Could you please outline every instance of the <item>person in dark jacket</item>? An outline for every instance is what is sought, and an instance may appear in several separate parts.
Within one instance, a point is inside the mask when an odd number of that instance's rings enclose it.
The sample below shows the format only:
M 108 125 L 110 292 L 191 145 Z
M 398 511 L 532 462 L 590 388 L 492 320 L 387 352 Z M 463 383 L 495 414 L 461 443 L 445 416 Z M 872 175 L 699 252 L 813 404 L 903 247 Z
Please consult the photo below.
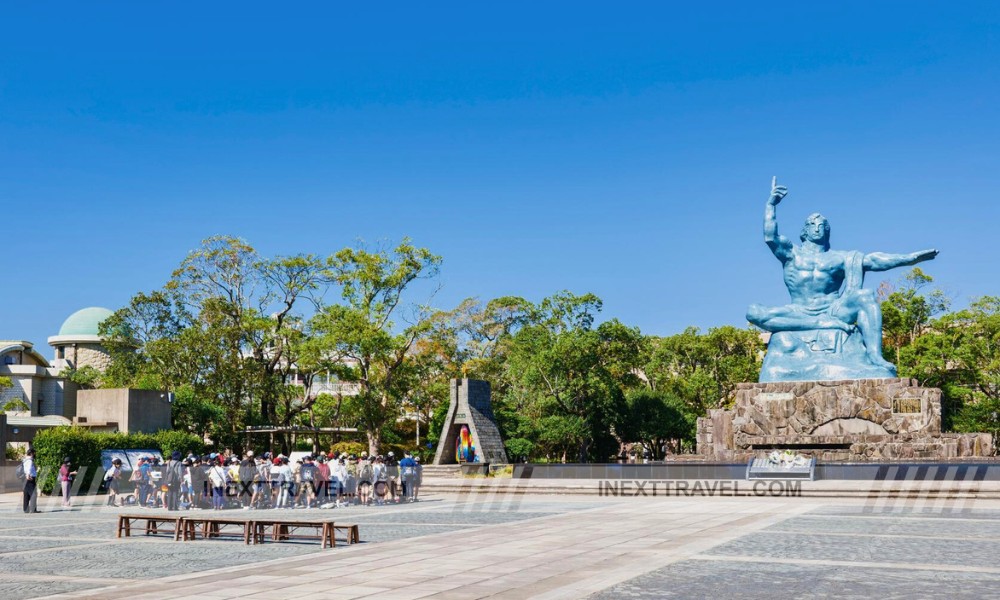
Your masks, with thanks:
M 170 460 L 166 463 L 163 473 L 164 485 L 167 485 L 166 500 L 166 507 L 168 511 L 177 511 L 181 489 L 183 482 L 184 467 L 181 461 L 181 453 L 175 450 L 171 455 Z

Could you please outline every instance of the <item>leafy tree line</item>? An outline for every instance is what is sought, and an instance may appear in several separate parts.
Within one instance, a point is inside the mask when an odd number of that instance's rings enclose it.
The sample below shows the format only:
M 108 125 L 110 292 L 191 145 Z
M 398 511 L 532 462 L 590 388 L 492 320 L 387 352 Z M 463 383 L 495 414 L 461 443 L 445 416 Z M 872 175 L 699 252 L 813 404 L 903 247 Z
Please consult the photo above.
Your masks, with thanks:
M 103 374 L 86 368 L 66 374 L 83 387 L 128 387 L 171 390 L 174 394 L 174 428 L 208 438 L 221 447 L 242 448 L 247 426 L 357 427 L 371 452 L 386 444 L 416 443 L 419 426 L 422 445 L 437 442 L 452 377 L 477 377 L 491 382 L 498 421 L 512 457 L 555 460 L 605 460 L 623 452 L 629 444 L 641 443 L 656 456 L 692 446 L 695 418 L 720 403 L 737 382 L 756 378 L 762 347 L 757 331 L 726 327 L 662 338 L 647 336 L 615 319 L 597 324 L 603 303 L 595 295 L 560 292 L 535 304 L 523 298 L 469 299 L 450 311 L 434 311 L 416 301 L 414 281 L 436 277 L 441 258 L 405 239 L 395 247 L 358 245 L 325 257 L 310 255 L 264 257 L 242 239 L 215 236 L 187 256 L 161 289 L 139 293 L 100 326 L 113 361 Z M 353 386 L 319 394 L 321 381 Z M 291 436 L 278 435 L 281 450 L 291 450 Z
M 536 302 L 511 296 L 484 301 L 471 297 L 450 310 L 433 310 L 417 302 L 415 281 L 436 277 L 441 258 L 405 239 L 395 247 L 358 245 L 325 257 L 306 255 L 264 257 L 242 239 L 216 236 L 186 258 L 161 289 L 139 294 L 100 326 L 113 360 L 104 374 L 82 370 L 70 374 L 80 385 L 169 389 L 175 393 L 174 427 L 210 439 L 221 447 L 243 448 L 246 426 L 356 427 L 372 453 L 387 444 L 434 445 L 442 427 L 451 377 L 472 377 L 491 382 L 495 413 L 509 453 L 514 460 L 606 461 L 638 443 L 654 458 L 692 448 L 696 418 L 728 401 L 737 383 L 757 380 L 765 345 L 757 329 L 726 326 L 700 331 L 692 327 L 674 336 L 648 336 L 616 319 L 599 322 L 603 302 L 592 294 L 560 292 Z M 899 365 L 901 374 L 945 390 L 946 427 L 962 430 L 996 430 L 1000 408 L 1000 299 L 984 298 L 953 314 L 943 293 L 926 291 L 930 278 L 915 268 L 899 285 L 882 285 L 886 357 Z M 321 382 L 332 381 L 351 386 L 320 394 Z M 282 451 L 291 449 L 291 436 L 277 436 Z
M 880 290 L 884 320 L 884 356 L 898 365 L 900 376 L 916 378 L 922 386 L 941 388 L 943 426 L 946 430 L 966 432 L 991 431 L 996 438 L 1000 432 L 1000 297 L 984 296 L 973 300 L 967 308 L 950 312 L 950 301 L 942 291 L 928 288 L 933 280 L 918 268 L 913 268 L 896 287 L 884 284 Z

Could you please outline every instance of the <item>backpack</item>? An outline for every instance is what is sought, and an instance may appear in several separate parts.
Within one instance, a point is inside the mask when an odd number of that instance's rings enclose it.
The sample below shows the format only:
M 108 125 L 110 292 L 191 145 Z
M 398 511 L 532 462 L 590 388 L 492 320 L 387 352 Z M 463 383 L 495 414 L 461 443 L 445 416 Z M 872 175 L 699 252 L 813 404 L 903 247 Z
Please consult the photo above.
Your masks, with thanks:
M 25 470 L 24 464 L 22 461 L 17 467 L 15 472 L 16 476 L 19 480 L 24 481 L 27 479 L 27 474 Z
M 183 482 L 183 464 L 178 461 L 174 461 L 169 474 L 170 479 L 168 482 L 169 487 L 179 487 Z
M 370 482 L 373 478 L 373 473 L 371 465 L 369 463 L 365 463 L 360 470 L 359 477 L 361 481 L 365 481 Z

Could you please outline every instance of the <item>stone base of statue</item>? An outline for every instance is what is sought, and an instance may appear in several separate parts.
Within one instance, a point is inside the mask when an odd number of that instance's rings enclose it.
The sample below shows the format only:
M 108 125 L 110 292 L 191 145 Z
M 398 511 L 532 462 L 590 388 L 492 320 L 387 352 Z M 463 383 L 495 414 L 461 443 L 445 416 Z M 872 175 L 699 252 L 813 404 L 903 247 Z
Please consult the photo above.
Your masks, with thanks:
M 798 381 L 840 381 L 852 379 L 876 379 L 893 378 L 897 376 L 895 369 L 872 364 L 867 355 L 860 333 L 855 330 L 850 335 L 842 330 L 830 329 L 801 331 L 785 331 L 771 334 L 760 377 L 761 382 Z
M 699 454 L 719 460 L 745 460 L 764 451 L 789 449 L 822 460 L 858 461 L 892 459 L 947 459 L 991 456 L 993 452 L 993 437 L 986 433 L 941 433 L 941 390 L 934 388 L 922 388 L 913 379 L 867 379 L 861 380 L 778 382 L 738 384 L 733 409 L 713 409 L 708 416 L 697 420 L 697 445 Z

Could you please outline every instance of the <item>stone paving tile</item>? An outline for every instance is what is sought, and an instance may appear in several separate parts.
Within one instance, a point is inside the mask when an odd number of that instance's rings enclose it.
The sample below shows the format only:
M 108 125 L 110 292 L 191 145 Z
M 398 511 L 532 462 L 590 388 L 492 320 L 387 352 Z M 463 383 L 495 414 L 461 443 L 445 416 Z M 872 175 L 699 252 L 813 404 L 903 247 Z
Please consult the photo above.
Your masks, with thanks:
M 24 537 L 0 537 L 0 556 L 3 557 L 1 565 L 10 559 L 7 554 L 18 552 L 51 548 L 56 548 L 79 545 L 92 544 L 93 542 L 89 540 L 77 540 L 53 538 L 49 539 L 36 539 Z
M 843 516 L 836 518 L 806 515 L 792 518 L 771 526 L 764 531 L 782 531 L 820 533 L 882 535 L 901 535 L 972 538 L 994 538 L 1000 541 L 1000 520 L 974 519 L 965 520 L 955 519 L 943 526 L 930 530 L 926 518 L 900 517 L 884 517 L 877 520 L 855 516 Z
M 910 597 L 928 597 L 958 590 L 996 591 L 1000 576 L 990 560 L 1000 552 L 1000 538 L 989 540 L 1000 525 L 1000 510 L 955 512 L 956 520 L 939 519 L 940 512 L 912 509 L 868 510 L 869 506 L 835 506 L 817 500 L 699 500 L 658 503 L 637 500 L 587 501 L 524 497 L 508 503 L 518 511 L 460 498 L 444 502 L 427 501 L 410 505 L 302 511 L 230 511 L 227 515 L 278 515 L 291 518 L 327 518 L 362 524 L 362 544 L 321 551 L 317 543 L 268 544 L 248 547 L 237 541 L 199 541 L 180 544 L 163 537 L 114 540 L 114 512 L 70 512 L 36 515 L 0 513 L 0 549 L 7 528 L 13 541 L 43 542 L 45 527 L 67 532 L 71 543 L 85 542 L 84 533 L 102 532 L 107 544 L 10 552 L 0 555 L 0 581 L 11 572 L 44 575 L 55 570 L 68 577 L 124 577 L 122 587 L 97 593 L 104 579 L 64 580 L 81 587 L 61 590 L 48 582 L 14 581 L 13 592 L 0 588 L 0 600 L 30 598 L 62 591 L 105 599 L 198 597 L 203 599 L 323 597 L 420 598 L 476 598 L 490 594 L 519 599 L 535 594 L 556 598 L 578 598 L 610 585 L 606 597 L 758 597 L 857 598 L 886 595 L 885 580 Z M 163 591 L 128 585 L 128 579 L 177 575 Z M 831 561 L 879 562 L 879 569 L 838 565 Z M 326 595 L 330 582 L 347 584 Z M 912 570 L 886 563 L 910 563 Z M 879 537 L 872 533 L 912 537 Z M 654 577 L 666 573 L 661 584 Z
M 616 585 L 590 596 L 590 600 L 697 598 L 740 598 L 750 600 L 775 600 L 784 598 L 836 600 L 909 600 L 913 598 L 927 598 L 980 599 L 1000 594 L 1000 575 L 978 573 L 925 570 L 843 567 L 836 566 L 758 563 L 734 563 L 712 560 L 686 560 Z
M 247 546 L 239 541 L 199 541 L 182 544 L 171 541 L 131 540 L 123 542 L 77 548 L 66 548 L 38 554 L 5 554 L 0 564 L 0 573 L 47 574 L 57 568 L 60 575 L 100 578 L 110 578 L 109 584 L 113 584 L 115 578 L 135 579 L 173 575 L 223 566 L 245 564 L 268 559 L 302 555 L 318 551 L 318 545 L 284 544 L 270 544 L 262 546 Z M 56 542 L 56 545 L 67 545 L 69 542 Z
M 8 588 L 0 588 L 0 599 L 17 599 L 100 588 L 122 580 L 169 576 L 319 553 L 337 552 L 349 546 L 342 543 L 334 550 L 322 551 L 316 542 L 283 543 L 248 547 L 237 541 L 200 541 L 178 544 L 167 536 L 151 537 L 136 535 L 128 539 L 114 539 L 117 510 L 103 509 L 52 510 L 30 516 L 11 509 L 0 513 L 0 580 L 7 573 L 46 576 L 58 565 L 59 574 L 71 578 L 57 584 L 32 581 L 7 583 Z M 285 511 L 228 511 L 225 516 L 294 518 L 308 520 L 331 519 L 361 525 L 363 547 L 382 542 L 451 533 L 473 527 L 505 524 L 594 507 L 588 503 L 566 503 L 550 500 L 519 499 L 505 507 L 491 503 L 431 501 L 402 505 Z M 267 593 L 271 581 L 285 582 L 297 572 L 303 586 L 326 590 L 328 575 L 307 564 L 289 569 L 273 563 L 253 571 L 254 575 L 234 578 L 223 585 L 192 581 L 193 594 L 209 599 L 243 597 L 248 586 L 252 593 Z M 382 578 L 402 568 L 400 564 L 413 560 L 413 551 L 421 547 L 419 539 L 405 550 L 388 551 L 376 559 L 345 554 L 346 573 L 357 574 L 359 588 L 381 588 L 371 572 Z M 432 581 L 440 573 L 408 572 L 409 578 L 395 578 L 402 583 Z M 162 590 L 164 597 L 176 597 L 180 589 Z M 433 542 L 427 545 L 427 551 L 442 555 Z M 164 511 L 151 511 L 142 514 L 159 514 Z M 156 597 L 161 591 L 149 590 Z
M 13 537 L 54 537 L 64 539 L 68 537 L 76 539 L 80 538 L 99 539 L 106 540 L 114 535 L 115 524 L 107 521 L 97 523 L 69 521 L 56 525 L 50 525 L 39 526 L 28 523 L 18 527 L 6 527 L 0 530 L 0 538 Z
M 0 585 L 0 598 L 7 600 L 16 600 L 24 598 L 33 598 L 48 595 L 82 590 L 94 587 L 93 584 L 68 581 L 2 581 Z
M 995 566 L 1000 550 L 1000 541 L 943 539 L 930 537 L 912 538 L 893 538 L 870 536 L 834 536 L 818 534 L 783 534 L 758 532 L 713 548 L 705 553 L 716 556 L 742 556 L 765 557 L 777 560 L 783 559 L 865 561 L 924 564 L 961 565 L 989 567 Z
M 472 524 L 500 524 L 547 516 L 554 513 L 548 512 L 459 512 L 443 510 L 400 513 L 364 514 L 352 518 L 353 523 L 413 523 L 446 525 L 457 524 L 461 525 Z
M 881 518 L 888 517 L 911 518 L 937 518 L 991 520 L 1000 520 L 1000 510 L 993 509 L 974 508 L 965 504 L 957 505 L 908 506 L 903 504 L 904 500 L 887 500 L 887 507 L 880 504 L 868 504 L 852 506 L 824 506 L 811 510 L 809 514 L 814 515 L 848 516 Z

